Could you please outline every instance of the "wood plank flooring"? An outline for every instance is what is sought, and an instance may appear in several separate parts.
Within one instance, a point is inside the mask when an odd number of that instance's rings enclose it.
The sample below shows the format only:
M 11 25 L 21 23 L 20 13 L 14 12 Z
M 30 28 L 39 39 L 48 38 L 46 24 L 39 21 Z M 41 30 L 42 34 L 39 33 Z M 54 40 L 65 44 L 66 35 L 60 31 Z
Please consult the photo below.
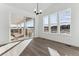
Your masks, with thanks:
M 50 56 L 48 49 L 48 47 L 49 47 L 58 51 L 58 53 L 62 56 L 79 56 L 79 48 L 71 47 L 67 46 L 64 44 L 53 41 L 52 41 L 45 39 L 40 38 L 38 39 L 33 39 L 31 42 L 24 50 L 20 55 L 21 56 Z

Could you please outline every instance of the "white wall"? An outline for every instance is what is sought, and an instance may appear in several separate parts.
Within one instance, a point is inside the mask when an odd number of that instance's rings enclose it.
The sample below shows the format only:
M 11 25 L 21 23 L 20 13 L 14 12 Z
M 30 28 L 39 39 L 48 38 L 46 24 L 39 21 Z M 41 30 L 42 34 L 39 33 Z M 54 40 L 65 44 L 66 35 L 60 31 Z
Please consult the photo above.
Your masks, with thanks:
M 39 30 L 38 29 L 39 17 L 38 15 L 35 15 L 35 36 L 33 37 L 38 37 L 38 32 Z
M 79 26 L 78 28 L 79 22 L 79 4 L 72 4 L 64 3 L 62 4 L 53 4 L 48 8 L 44 11 L 43 10 L 43 14 L 40 16 L 39 22 L 38 20 L 39 24 L 38 26 L 39 30 L 38 32 L 39 34 L 38 33 L 39 36 L 40 37 L 45 38 L 56 41 L 63 43 L 68 44 L 79 47 Z M 71 16 L 72 14 L 71 25 L 71 34 L 70 35 L 60 34 L 46 33 L 43 32 L 43 24 L 42 17 L 49 14 L 60 11 L 66 9 L 67 8 L 71 8 L 71 13 L 72 11 Z
M 9 21 L 11 18 L 12 14 L 19 16 L 33 16 L 31 14 L 25 11 L 17 9 L 18 8 L 14 8 L 5 4 L 1 4 L 0 2 L 0 44 L 2 44 L 6 43 L 10 41 L 9 38 L 10 33 L 9 29 L 9 25 L 10 25 Z
M 9 18 L 9 13 L 8 9 L 5 5 L 1 4 L 0 5 L 0 44 L 1 44 L 5 43 L 9 41 L 9 35 L 8 37 L 9 31 L 9 20 L 8 22 Z

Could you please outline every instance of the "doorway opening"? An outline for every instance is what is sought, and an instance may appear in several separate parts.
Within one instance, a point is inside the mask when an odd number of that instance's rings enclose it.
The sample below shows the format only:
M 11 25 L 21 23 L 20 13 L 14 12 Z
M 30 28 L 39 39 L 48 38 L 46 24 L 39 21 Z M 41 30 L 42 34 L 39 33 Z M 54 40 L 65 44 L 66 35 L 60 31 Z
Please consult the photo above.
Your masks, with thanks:
M 24 18 L 19 18 L 15 20 L 17 21 L 13 24 L 10 24 L 10 40 L 12 41 L 16 41 L 26 39 L 33 38 L 35 34 L 35 27 L 34 22 L 35 24 L 35 19 L 30 17 L 22 17 Z

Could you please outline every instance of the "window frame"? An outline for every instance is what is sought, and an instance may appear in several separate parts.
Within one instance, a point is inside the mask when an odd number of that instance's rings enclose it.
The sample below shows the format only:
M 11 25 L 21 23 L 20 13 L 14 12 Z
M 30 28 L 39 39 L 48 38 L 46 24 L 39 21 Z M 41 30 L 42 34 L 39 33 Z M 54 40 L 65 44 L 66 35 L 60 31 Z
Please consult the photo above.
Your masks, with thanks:
M 43 18 L 43 23 L 44 21 L 44 17 L 48 16 L 48 31 L 46 32 L 44 30 L 44 22 L 43 25 L 43 33 L 50 33 L 49 32 L 49 15 L 45 15 Z
M 63 33 L 61 32 L 61 28 L 60 29 L 60 34 L 72 35 L 71 34 L 71 22 L 72 17 L 71 13 L 71 8 L 67 8 L 63 10 L 58 12 L 58 17 L 59 15 L 59 13 L 67 10 L 68 9 L 70 9 L 70 16 L 71 18 L 67 18 L 70 19 L 70 28 L 69 31 L 70 29 L 69 33 Z M 59 17 L 59 24 L 60 23 L 62 23 L 60 21 L 61 21 Z M 60 28 L 61 26 L 61 24 L 60 24 Z
M 57 14 L 59 13 L 55 12 L 49 15 L 49 22 L 50 26 L 49 24 L 50 28 L 50 33 L 58 33 L 58 15 Z M 51 21 L 50 17 L 53 15 L 55 15 L 56 13 L 56 18 L 57 26 L 56 24 L 57 28 L 57 31 L 56 32 L 52 32 L 51 27 Z
M 45 32 L 44 29 L 44 23 L 43 26 L 43 33 L 47 33 L 56 34 L 66 35 L 71 36 L 71 24 L 72 14 L 70 16 L 71 16 L 70 21 L 70 32 L 68 33 L 61 33 L 60 28 L 61 25 L 60 25 L 59 12 L 63 11 L 67 9 L 70 9 L 71 13 L 72 13 L 71 9 L 72 8 L 66 8 L 66 9 L 56 12 L 43 16 L 43 17 L 48 16 L 48 32 Z M 57 32 L 55 33 L 51 33 L 51 28 L 50 19 L 50 15 L 55 14 L 53 13 L 57 13 Z

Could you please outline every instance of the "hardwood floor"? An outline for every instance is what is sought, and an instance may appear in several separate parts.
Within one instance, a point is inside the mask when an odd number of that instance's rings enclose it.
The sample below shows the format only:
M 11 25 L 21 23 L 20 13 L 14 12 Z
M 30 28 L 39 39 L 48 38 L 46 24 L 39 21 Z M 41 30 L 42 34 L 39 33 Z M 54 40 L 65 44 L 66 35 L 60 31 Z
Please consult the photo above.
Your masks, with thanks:
M 64 44 L 53 41 L 51 41 L 46 39 L 38 38 L 40 39 L 36 39 L 32 40 L 32 41 L 24 50 L 20 55 L 21 56 L 50 56 L 48 49 L 48 47 L 49 47 L 58 51 L 58 53 L 62 56 L 79 56 L 79 48 L 71 47 L 68 46 Z

